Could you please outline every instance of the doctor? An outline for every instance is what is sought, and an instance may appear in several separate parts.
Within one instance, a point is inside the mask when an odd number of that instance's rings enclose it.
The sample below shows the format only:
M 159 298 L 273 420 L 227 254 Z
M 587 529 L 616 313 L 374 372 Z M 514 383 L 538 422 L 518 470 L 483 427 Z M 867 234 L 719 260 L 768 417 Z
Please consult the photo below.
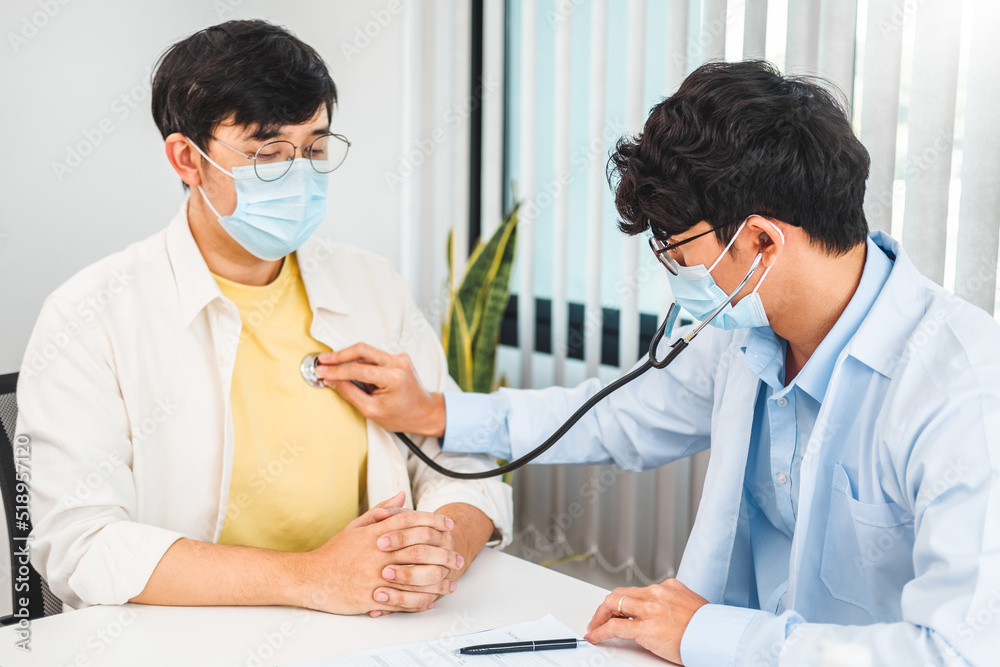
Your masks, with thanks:
M 870 160 L 836 98 L 812 81 L 783 76 L 765 62 L 710 63 L 693 72 L 676 92 L 653 109 L 640 136 L 621 139 L 612 157 L 620 230 L 631 235 L 647 232 L 679 305 L 699 319 L 721 304 L 761 256 L 761 266 L 737 298 L 669 369 L 647 373 L 594 408 L 541 463 L 615 463 L 628 470 L 650 469 L 712 447 L 704 493 L 676 581 L 613 591 L 593 616 L 588 637 L 595 644 L 613 637 L 630 638 L 658 655 L 688 665 L 818 664 L 827 641 L 856 645 L 878 665 L 993 664 L 1000 650 L 1000 487 L 1000 327 L 987 315 L 920 275 L 895 239 L 869 231 L 862 207 Z M 325 380 L 369 418 L 389 430 L 443 437 L 446 452 L 486 452 L 511 460 L 532 449 L 600 387 L 593 378 L 574 389 L 502 390 L 492 395 L 433 394 L 422 389 L 404 359 L 361 344 L 323 357 Z M 346 380 L 373 382 L 381 389 L 369 397 Z

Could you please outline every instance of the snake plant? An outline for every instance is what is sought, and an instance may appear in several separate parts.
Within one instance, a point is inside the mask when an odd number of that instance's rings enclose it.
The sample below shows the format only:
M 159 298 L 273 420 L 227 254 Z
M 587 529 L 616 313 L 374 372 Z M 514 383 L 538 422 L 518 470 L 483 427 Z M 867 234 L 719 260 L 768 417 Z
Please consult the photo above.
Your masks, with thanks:
M 447 319 L 443 328 L 443 343 L 447 356 L 449 372 L 463 391 L 485 393 L 493 391 L 497 385 L 494 380 L 497 348 L 499 344 L 500 328 L 509 297 L 509 284 L 515 249 L 519 204 L 515 204 L 486 244 L 479 240 L 468 261 L 465 273 L 459 284 L 450 280 L 451 289 Z M 453 273 L 452 254 L 453 235 L 449 233 L 447 253 L 450 279 Z

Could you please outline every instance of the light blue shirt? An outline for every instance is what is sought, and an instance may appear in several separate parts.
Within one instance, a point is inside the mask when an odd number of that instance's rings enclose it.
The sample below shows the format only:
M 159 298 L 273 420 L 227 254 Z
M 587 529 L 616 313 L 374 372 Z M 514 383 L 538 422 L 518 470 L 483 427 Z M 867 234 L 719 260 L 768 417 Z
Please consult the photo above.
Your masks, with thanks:
M 631 470 L 653 468 L 713 446 L 703 494 L 677 579 L 710 601 L 691 618 L 680 649 L 685 665 L 819 664 L 825 640 L 858 645 L 869 651 L 874 665 L 994 664 L 1000 652 L 1000 487 L 1000 332 L 994 319 L 919 275 L 897 241 L 879 232 L 871 235 L 862 283 L 839 321 L 790 387 L 783 387 L 783 346 L 767 328 L 729 332 L 708 327 L 668 369 L 649 371 L 596 406 L 539 463 L 614 463 Z M 486 451 L 510 460 L 532 450 L 601 386 L 591 379 L 577 387 L 502 391 L 489 395 L 448 394 L 445 450 Z M 774 483 L 783 472 L 788 484 Z
M 749 522 L 750 549 L 755 580 L 748 606 L 779 614 L 785 611 L 790 556 L 797 512 L 800 467 L 838 356 L 858 330 L 881 291 L 892 269 L 892 261 L 869 239 L 864 269 L 856 291 L 833 327 L 791 382 L 785 383 L 786 343 L 769 326 L 752 330 L 741 348 L 747 366 L 760 380 L 750 441 L 743 501 Z

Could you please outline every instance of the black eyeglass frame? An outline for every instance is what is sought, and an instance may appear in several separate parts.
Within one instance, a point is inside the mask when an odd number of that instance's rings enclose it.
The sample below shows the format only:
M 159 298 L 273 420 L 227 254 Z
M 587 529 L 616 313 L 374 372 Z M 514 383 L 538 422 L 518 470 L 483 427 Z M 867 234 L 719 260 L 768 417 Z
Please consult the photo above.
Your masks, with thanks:
M 723 225 L 711 228 L 707 231 L 688 238 L 673 244 L 665 244 L 654 236 L 650 236 L 648 239 L 649 246 L 660 263 L 673 275 L 678 275 L 680 265 L 672 258 L 667 253 L 676 248 L 710 233 L 732 226 L 733 225 Z M 761 217 L 767 219 L 769 216 L 759 213 L 754 213 L 744 218 L 743 223 L 755 216 Z
M 648 239 L 649 246 L 660 263 L 673 275 L 678 275 L 676 261 L 669 257 L 667 253 L 685 244 L 709 234 L 715 232 L 718 228 L 713 227 L 707 231 L 672 244 L 665 244 L 654 236 L 650 236 Z

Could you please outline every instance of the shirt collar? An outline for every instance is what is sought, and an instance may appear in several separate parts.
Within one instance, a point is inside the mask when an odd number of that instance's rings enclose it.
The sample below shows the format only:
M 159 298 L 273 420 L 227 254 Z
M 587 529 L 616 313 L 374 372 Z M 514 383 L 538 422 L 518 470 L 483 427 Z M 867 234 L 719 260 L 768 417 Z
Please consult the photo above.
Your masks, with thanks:
M 341 245 L 333 242 L 331 238 L 313 234 L 295 253 L 300 273 L 312 310 L 322 309 L 336 314 L 347 315 L 357 312 L 358 308 L 364 305 L 354 298 L 351 287 L 358 279 L 351 263 L 339 260 L 343 257 Z
M 186 329 L 208 304 L 224 296 L 211 273 L 192 235 L 187 218 L 188 199 L 185 199 L 179 211 L 169 225 L 166 234 L 167 253 L 177 289 L 183 325 Z M 300 272 L 310 305 L 313 310 L 321 308 L 334 313 L 347 314 L 351 311 L 351 300 L 342 287 L 350 284 L 350 276 L 339 276 L 341 268 L 335 257 L 339 246 L 328 239 L 314 238 L 306 242 L 296 253 Z
M 919 273 L 903 249 L 901 243 L 883 232 L 871 232 L 870 239 L 892 262 L 892 269 L 868 316 L 858 329 L 857 333 L 848 345 L 847 352 L 853 357 L 886 377 L 892 376 L 910 337 L 924 315 L 927 307 L 928 279 Z
M 866 242 L 866 257 L 859 285 L 847 306 L 831 330 L 816 349 L 793 382 L 818 402 L 823 401 L 836 362 L 841 352 L 858 332 L 879 296 L 893 268 L 893 263 L 886 254 L 870 237 Z M 785 344 L 769 326 L 752 329 L 741 346 L 748 368 L 777 391 L 782 388 Z
M 893 263 L 870 237 L 866 242 L 866 257 L 861 278 L 854 294 L 833 327 L 810 357 L 795 379 L 799 387 L 819 402 L 823 400 L 838 357 L 858 331 L 878 298 L 893 268 Z
M 744 355 L 745 361 L 749 369 L 776 390 L 781 389 L 781 370 L 784 364 L 784 346 L 783 342 L 768 325 L 751 329 L 740 348 Z
M 189 228 L 187 215 L 188 199 L 185 199 L 178 213 L 168 226 L 166 237 L 167 253 L 177 288 L 183 326 L 188 327 L 195 318 L 207 304 L 222 296 L 221 291 L 209 270 Z

